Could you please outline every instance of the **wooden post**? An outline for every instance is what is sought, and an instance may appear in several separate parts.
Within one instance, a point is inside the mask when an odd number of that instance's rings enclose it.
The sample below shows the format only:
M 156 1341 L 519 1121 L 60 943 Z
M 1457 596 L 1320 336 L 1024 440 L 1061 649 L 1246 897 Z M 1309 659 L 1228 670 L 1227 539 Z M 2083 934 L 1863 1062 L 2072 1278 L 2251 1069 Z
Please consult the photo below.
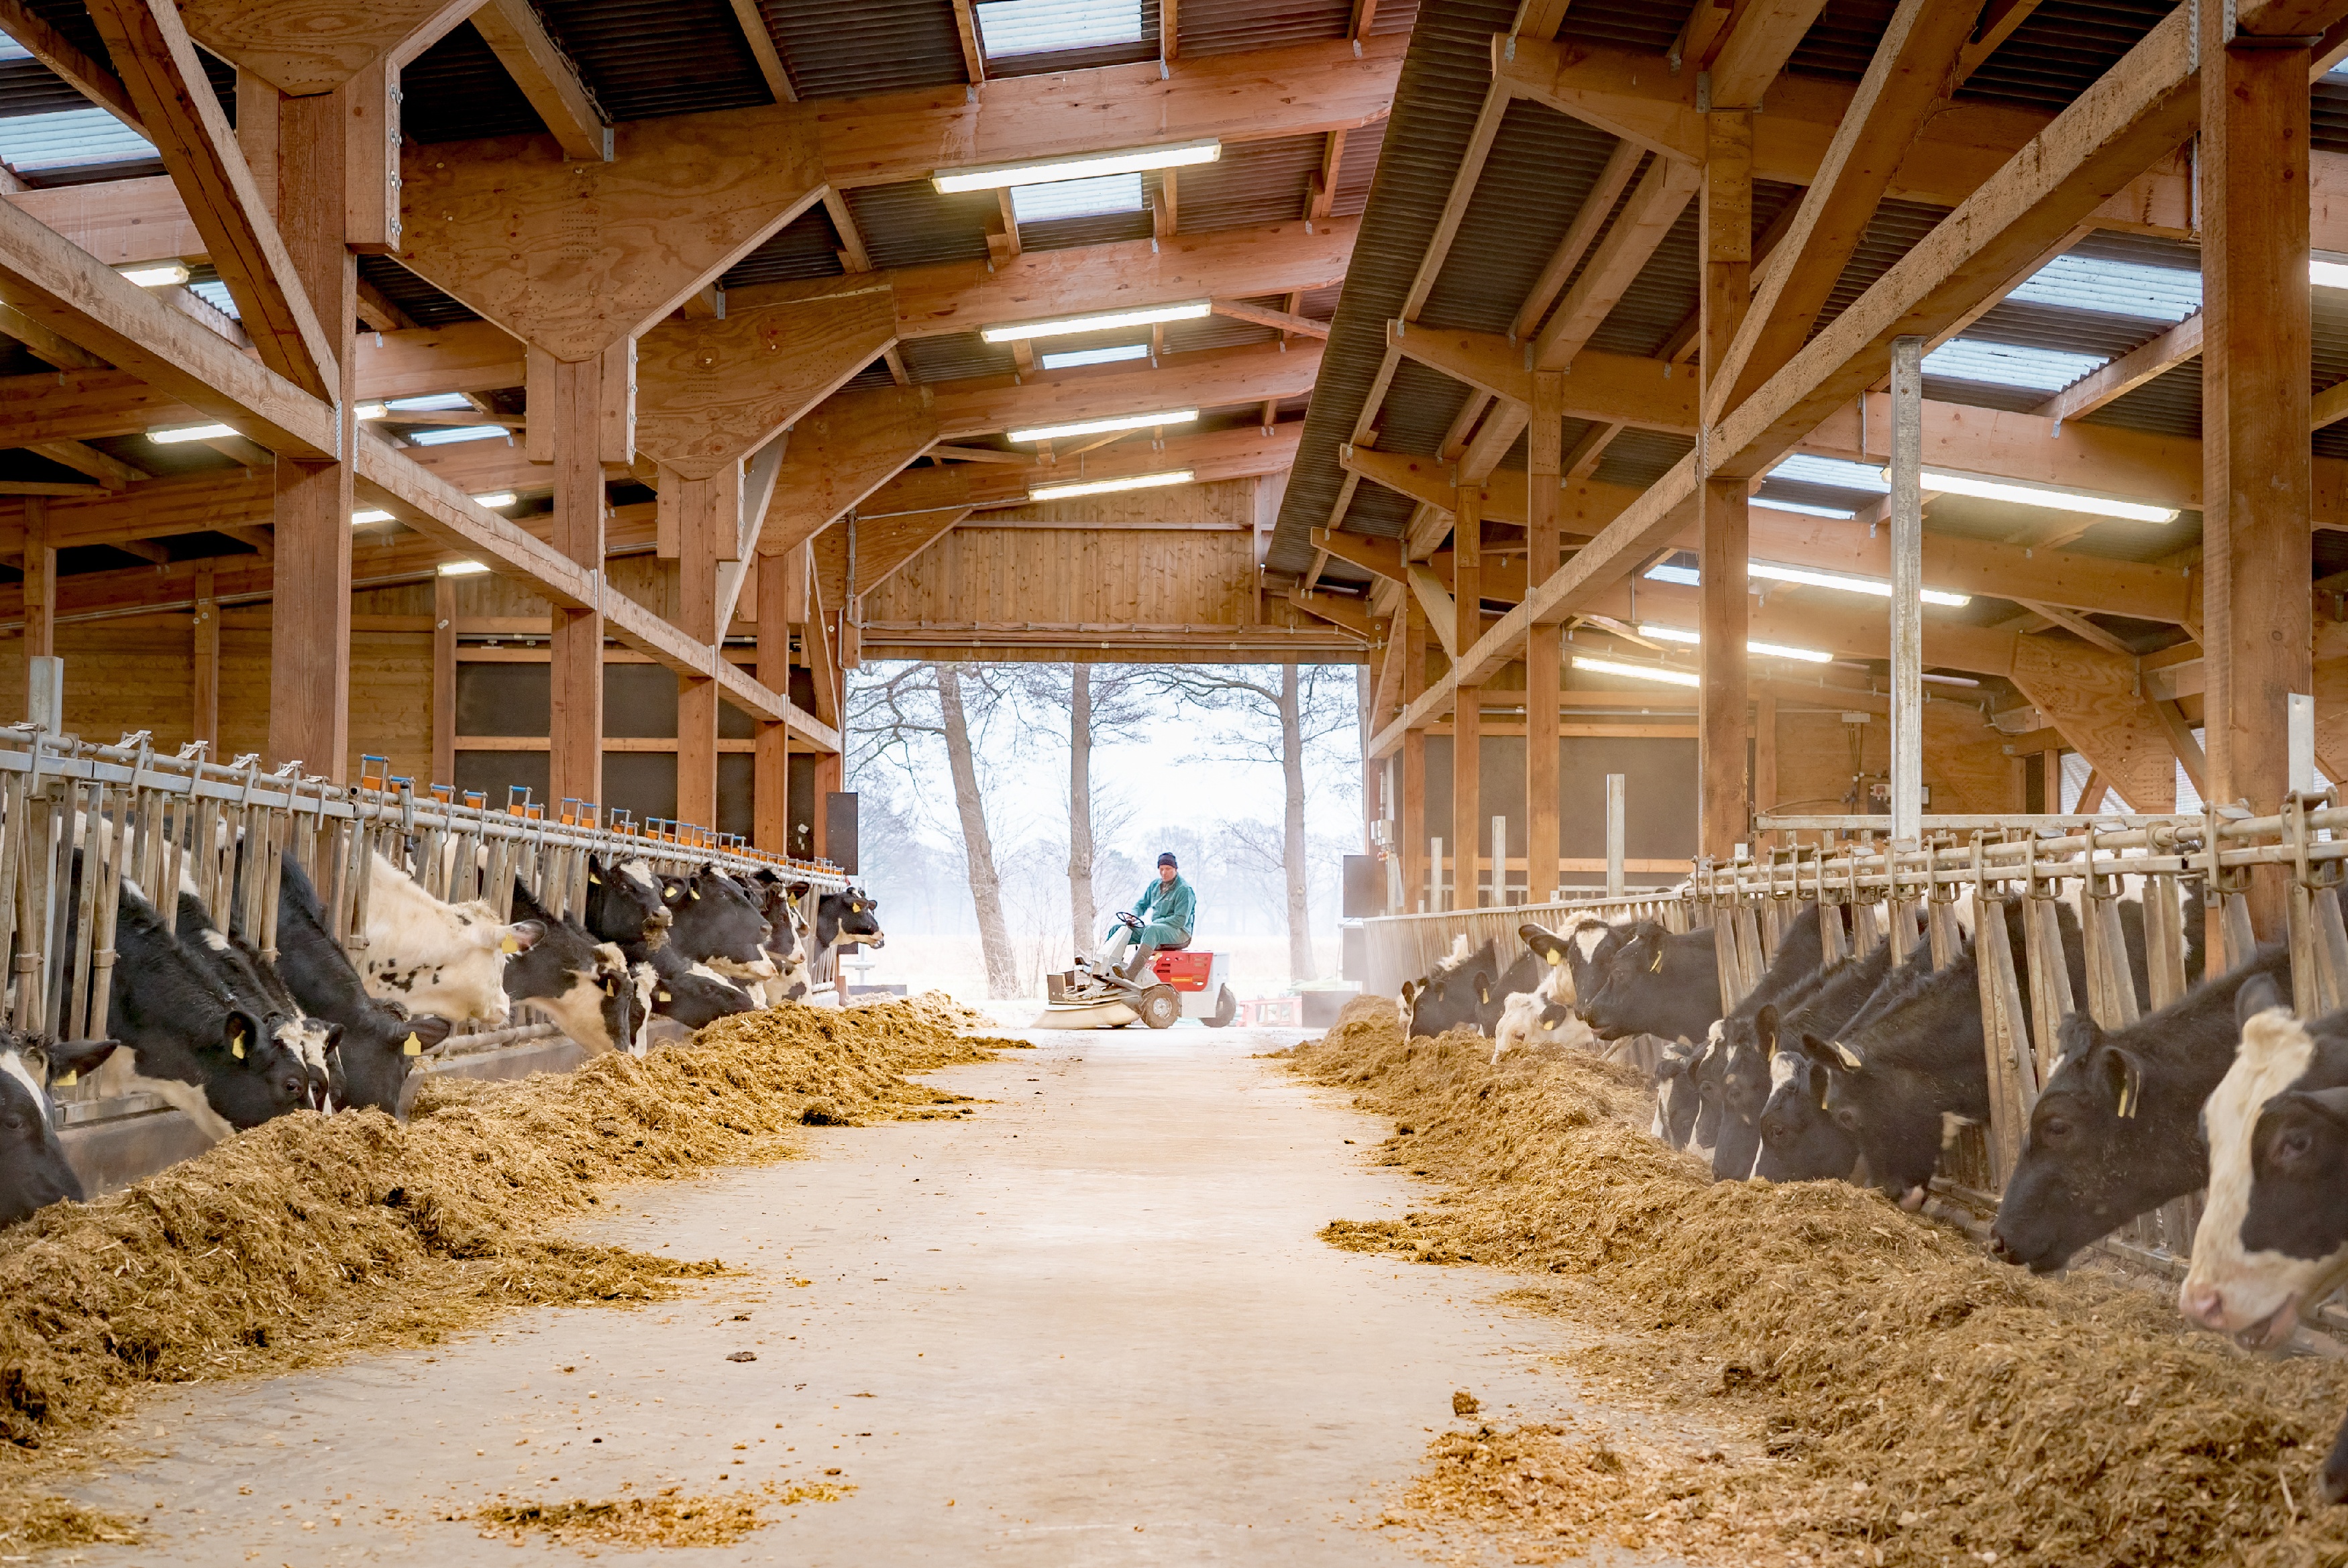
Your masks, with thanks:
M 341 783 L 347 775 L 350 654 L 351 518 L 355 507 L 354 469 L 347 461 L 311 466 L 282 459 L 275 464 L 268 760 L 273 765 L 299 758 L 306 770 Z M 332 93 L 283 100 L 279 112 L 278 224 L 295 272 L 338 359 L 339 451 L 350 453 L 357 437 L 353 324 L 357 315 L 355 260 L 345 241 L 347 174 L 345 99 Z
M 843 759 L 838 753 L 816 754 L 810 833 L 816 856 L 821 858 L 829 856 L 827 795 L 843 789 Z
M 25 541 L 23 596 L 25 651 L 26 658 L 53 656 L 56 600 L 57 549 L 51 542 L 46 497 L 35 496 L 24 497 Z
M 708 478 L 685 478 L 670 470 L 662 471 L 664 509 L 674 489 L 678 523 L 680 629 L 694 640 L 718 650 L 713 656 L 722 658 L 722 630 L 717 624 L 717 560 L 736 548 L 742 480 L 738 465 L 730 465 L 731 470 Z M 718 686 L 714 677 L 679 676 L 678 702 L 677 818 L 683 821 L 712 826 L 716 821 Z
M 2203 575 L 2209 798 L 2218 804 L 2246 801 L 2255 814 L 2275 813 L 2290 787 L 2287 698 L 2312 691 L 2311 539 L 2312 466 L 2308 437 L 2311 338 L 2308 49 L 2236 43 L 2230 6 L 2201 8 L 2199 177 L 2203 241 Z M 2252 925 L 2260 940 L 2282 936 L 2287 868 L 2255 868 L 2248 897 Z
M 1418 912 L 1426 897 L 1431 873 L 1426 856 L 1427 826 L 1426 814 L 1426 732 L 1423 726 L 1406 730 L 1401 753 L 1398 812 L 1405 887 L 1404 913 Z M 1405 594 L 1406 611 L 1400 684 L 1403 702 L 1406 705 L 1426 692 L 1429 623 L 1416 594 Z
M 1891 370 L 1893 422 L 1890 505 L 1892 535 L 1891 656 L 1892 671 L 1891 831 L 1894 842 L 1913 842 L 1921 838 L 1923 706 L 1921 600 L 1921 410 L 1923 340 L 1905 334 L 1893 340 Z
M 1699 731 L 1700 854 L 1725 860 L 1749 835 L 1746 797 L 1746 737 L 1747 725 L 1748 525 L 1745 480 L 1706 478 L 1700 497 L 1702 559 Z M 1752 115 L 1748 108 L 1718 108 L 1706 115 L 1706 154 L 1699 211 L 1702 260 L 1700 317 L 1703 364 L 1721 364 L 1749 305 L 1752 241 Z
M 1561 689 L 1562 632 L 1559 626 L 1536 624 L 1529 630 L 1525 658 L 1527 699 L 1526 765 L 1528 902 L 1543 902 L 1552 897 L 1560 880 L 1559 711 Z M 1527 589 L 1547 579 L 1560 565 L 1557 513 L 1561 468 L 1561 374 L 1542 371 L 1534 374 L 1529 439 Z
M 458 695 L 457 580 L 448 577 L 436 577 L 432 658 L 432 709 L 433 740 L 432 782 L 454 786 L 456 777 L 456 712 Z
M 600 590 L 604 562 L 605 491 L 600 452 L 602 417 L 601 361 L 553 362 L 547 379 L 552 389 L 545 416 L 553 455 L 554 504 L 551 543 L 566 557 L 595 572 Z M 602 720 L 602 620 L 600 606 L 584 610 L 553 609 L 551 644 L 550 792 L 556 810 L 566 797 L 601 802 L 601 748 Z M 541 417 L 533 414 L 531 429 L 537 431 Z
M 1463 683 L 1457 689 L 1453 729 L 1453 815 L 1451 844 L 1454 870 L 1454 909 L 1478 907 L 1478 861 L 1483 824 L 1480 807 L 1480 688 Z M 1463 659 L 1481 632 L 1480 597 L 1481 490 L 1472 483 L 1458 485 L 1452 553 L 1456 647 Z
M 220 610 L 215 599 L 215 569 L 209 563 L 197 569 L 192 637 L 192 739 L 208 743 L 210 755 L 217 760 L 219 753 Z
M 758 554 L 756 559 L 757 649 L 757 674 L 761 683 L 787 696 L 790 690 L 793 563 L 806 559 L 804 549 L 782 554 Z M 759 723 L 754 759 L 754 844 L 760 849 L 778 854 L 788 852 L 788 733 L 782 723 Z
M 1754 773 L 1753 804 L 1756 815 L 1773 809 L 1777 801 L 1776 699 L 1772 694 L 1756 697 L 1754 730 Z M 1756 834 L 1756 853 L 1760 852 L 1760 840 L 1766 836 Z

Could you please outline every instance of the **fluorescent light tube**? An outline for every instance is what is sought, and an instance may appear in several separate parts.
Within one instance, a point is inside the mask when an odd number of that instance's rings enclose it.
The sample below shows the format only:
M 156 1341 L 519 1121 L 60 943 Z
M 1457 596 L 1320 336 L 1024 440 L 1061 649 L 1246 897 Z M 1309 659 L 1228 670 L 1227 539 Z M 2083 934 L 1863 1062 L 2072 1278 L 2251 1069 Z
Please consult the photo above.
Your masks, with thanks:
M 1748 506 L 1786 512 L 1843 520 L 1850 519 L 1856 515 L 1852 510 L 1775 499 L 1767 499 L 1754 496 L 1748 501 Z
M 2348 262 L 2316 259 L 2312 259 L 2309 267 L 2311 282 L 2314 286 L 2339 289 L 2348 289 Z M 2336 71 L 2328 79 L 2334 79 L 2339 76 Z
M 1200 299 L 1167 304 L 1003 324 L 982 328 L 982 338 L 990 344 L 1111 330 L 1201 318 L 1210 313 L 1211 301 Z
M 489 569 L 485 564 L 469 560 L 458 560 L 442 563 L 438 569 L 438 575 L 444 577 L 455 577 L 486 574 Z
M 1887 580 L 1755 560 L 1748 562 L 1748 577 L 1869 594 L 1889 599 L 1892 586 Z M 1921 595 L 1923 602 L 1959 608 L 1970 602 L 1970 596 L 1924 589 Z
M 353 512 L 351 521 L 354 526 L 362 526 L 393 520 L 393 514 L 386 510 L 376 508 L 369 508 Z
M 1142 488 L 1159 487 L 1189 482 L 1193 477 L 1192 469 L 1183 469 L 1120 478 L 1035 487 L 1029 490 L 1030 501 L 1044 501 Z
M 185 285 L 192 275 L 184 261 L 175 261 L 147 263 L 118 269 L 120 276 L 136 285 L 148 288 Z
M 1054 159 L 1026 160 L 942 169 L 933 172 L 932 184 L 940 193 L 967 192 L 1215 162 L 1220 156 L 1220 139 L 1208 138 L 1156 146 L 1107 150 Z
M 1571 658 L 1571 666 L 1576 669 L 1688 688 L 1697 687 L 1698 677 L 1692 673 L 1665 668 L 1579 655 Z
M 499 508 L 512 505 L 518 498 L 516 493 L 510 490 L 502 490 L 476 495 L 470 497 L 475 503 L 489 508 Z
M 232 426 L 221 423 L 149 428 L 146 433 L 147 439 L 156 444 L 173 444 L 226 438 L 239 434 Z
M 1196 407 L 1107 418 L 1009 431 L 1006 438 L 1014 443 L 1030 443 L 1193 422 L 1200 416 Z
M 1750 653 L 1821 663 L 1831 661 L 1833 655 L 1823 651 L 1748 640 L 1746 646 Z M 1652 623 L 1641 623 L 1638 628 L 1640 634 L 1654 640 L 1690 644 L 1701 644 L 1700 633 L 1691 630 Z
M 2075 513 L 2152 523 L 2170 523 L 2179 516 L 2178 509 L 2124 500 L 2063 488 L 2014 482 L 1927 467 L 1921 475 L 1920 483 L 1928 490 L 2015 503 Z
M 359 403 L 355 411 L 355 418 L 361 422 L 366 422 L 384 419 L 389 411 L 386 403 L 377 401 Z

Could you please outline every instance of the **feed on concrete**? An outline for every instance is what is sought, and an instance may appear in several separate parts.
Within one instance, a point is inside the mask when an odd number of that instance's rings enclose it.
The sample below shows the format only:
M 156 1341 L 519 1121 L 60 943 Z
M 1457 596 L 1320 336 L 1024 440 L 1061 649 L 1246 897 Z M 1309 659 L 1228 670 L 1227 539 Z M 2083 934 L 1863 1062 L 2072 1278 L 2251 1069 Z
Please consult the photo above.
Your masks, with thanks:
M 685 1496 L 674 1486 L 651 1496 L 554 1501 L 498 1501 L 468 1514 L 446 1516 L 478 1522 L 484 1537 L 506 1537 L 517 1545 L 534 1536 L 557 1543 L 675 1548 L 731 1545 L 770 1522 L 760 1511 L 839 1501 L 857 1490 L 853 1486 L 824 1481 L 781 1486 L 770 1481 L 759 1487 L 710 1496 Z
M 2337 1563 L 2348 1550 L 2348 1511 L 2309 1508 L 2348 1383 L 2340 1360 L 2253 1361 L 2220 1337 L 2187 1329 L 2162 1292 L 2095 1271 L 2040 1279 L 1995 1263 L 1964 1233 L 1908 1214 L 1878 1194 L 1837 1184 L 1722 1183 L 1646 1132 L 1653 1102 L 1634 1073 L 1571 1050 L 1537 1051 L 1489 1066 L 1488 1040 L 1468 1033 L 1405 1041 L 1392 1010 L 1366 1008 L 1292 1057 L 1295 1070 L 1415 1130 L 1391 1135 L 1377 1156 L 1441 1183 L 1442 1194 L 1400 1222 L 1338 1223 L 1323 1234 L 1334 1245 L 1431 1262 L 1479 1262 L 1542 1276 L 1510 1297 L 1583 1325 L 1590 1342 L 1568 1359 L 1608 1406 L 1651 1416 L 1628 1437 L 1552 1422 L 1445 1434 L 1392 1522 L 1501 1535 L 1528 1562 L 1608 1548 L 1657 1551 L 1702 1565 L 1810 1562 L 2099 1563 Z

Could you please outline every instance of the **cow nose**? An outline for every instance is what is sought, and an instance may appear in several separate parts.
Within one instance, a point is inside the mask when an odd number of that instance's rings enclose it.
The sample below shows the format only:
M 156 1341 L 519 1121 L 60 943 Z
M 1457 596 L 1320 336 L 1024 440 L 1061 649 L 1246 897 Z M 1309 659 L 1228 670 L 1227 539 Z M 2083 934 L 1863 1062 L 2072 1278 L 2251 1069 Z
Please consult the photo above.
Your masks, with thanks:
M 2181 1312 L 2189 1318 L 2210 1328 L 2222 1329 L 2226 1322 L 2225 1300 L 2222 1290 L 2215 1285 L 2195 1283 L 2189 1279 L 2180 1289 L 2179 1301 Z

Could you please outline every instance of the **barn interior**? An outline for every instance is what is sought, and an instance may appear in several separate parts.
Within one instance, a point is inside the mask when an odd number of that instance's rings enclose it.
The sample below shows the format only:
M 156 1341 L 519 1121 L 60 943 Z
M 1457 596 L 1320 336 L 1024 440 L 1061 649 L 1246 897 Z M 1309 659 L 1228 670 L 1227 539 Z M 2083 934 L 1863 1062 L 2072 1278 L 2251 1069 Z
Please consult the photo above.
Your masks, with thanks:
M 93 879 L 279 919 L 273 876 L 298 862 L 364 964 L 371 856 L 514 917 L 509 883 L 571 919 L 623 857 L 790 886 L 794 923 L 853 897 L 850 690 L 882 663 L 1353 666 L 1359 671 L 1360 842 L 1347 967 L 1375 994 L 1429 974 L 1457 939 L 1523 956 L 1523 908 L 1718 925 L 1721 1005 L 1754 991 L 1807 897 L 1903 960 L 1961 938 L 1952 904 L 2019 881 L 2084 905 L 2091 994 L 2078 1006 L 2115 1029 L 2139 1021 L 2097 854 L 2126 854 L 2170 905 L 2207 874 L 2209 950 L 2288 941 L 2306 989 L 2348 1004 L 2331 844 L 2348 833 L 2348 0 L 0 0 L 0 948 L 15 953 L 9 1023 L 65 1047 L 105 1035 L 112 916 Z M 1094 1560 L 1055 1532 L 1113 1530 L 1137 1560 L 1408 1561 L 1394 1527 L 1559 1562 L 1649 1543 L 1692 1562 L 2068 1560 L 2107 1528 L 2118 1560 L 2191 1562 L 2344 1530 L 2307 1508 L 2338 1377 L 2294 1369 L 2281 1385 L 2176 1348 L 2175 1328 L 1972 1255 L 1917 1263 L 2013 1181 L 2054 1064 L 2062 938 L 2034 927 L 1982 989 L 1993 1112 L 1952 1137 L 1933 1232 L 1856 1185 L 1807 1220 L 1850 1265 L 1853 1313 L 1925 1278 L 2051 1337 L 2111 1336 L 2164 1389 L 2260 1405 L 2254 1450 L 2297 1493 L 2235 1512 L 2233 1470 L 2147 1481 L 2203 1430 L 2106 1433 L 2136 1467 L 2056 1479 L 2050 1460 L 1983 1471 L 2018 1503 L 1843 1511 L 1873 1417 L 1670 1406 L 1715 1479 L 1609 1404 L 1586 1411 L 1639 1480 L 1535 1426 L 1591 1304 L 1669 1317 L 1651 1281 L 1498 1327 L 1387 1266 L 1500 1260 L 1603 1274 L 1535 1224 L 1469 1221 L 1476 1172 L 1529 1171 L 1543 1193 L 1588 1178 L 1521 1126 L 1637 1122 L 1622 1081 L 1459 1109 L 1482 1051 L 1292 1057 L 1279 1089 L 1225 1119 L 1293 1040 L 1243 1030 L 1186 1055 L 989 1034 L 1003 1020 L 890 1013 L 869 1037 L 776 1023 L 579 1070 L 562 1116 L 613 1128 L 641 1114 L 596 1235 L 651 1253 L 729 1251 L 735 1270 L 654 1331 L 573 1309 L 686 1286 L 647 1265 L 614 1282 L 529 1272 L 518 1240 L 466 1242 L 539 1314 L 500 1338 L 480 1306 L 420 1307 L 352 1350 L 305 1329 L 149 1355 L 151 1382 L 270 1376 L 140 1406 L 161 1424 L 101 1479 L 0 1482 L 0 1543 L 237 1563 L 352 1512 L 441 1555 L 486 1562 L 516 1540 L 756 1553 L 793 1529 L 808 1560 Z M 50 1118 L 133 1196 L 260 1141 L 209 1143 L 149 1090 L 52 1071 Z M 165 1443 L 362 1446 L 376 1420 L 449 1423 L 411 1478 L 308 1455 L 298 1507 Z M 1810 1199 L 1686 1197 L 1685 1277 L 1717 1266 L 1725 1235 L 1778 1237 Z M 2199 1211 L 2168 1205 L 2097 1256 L 2166 1281 L 2183 1276 Z M 1 1243 L 0 1383 L 62 1285 Z M 1121 1408 L 1128 1335 L 1227 1378 Z M 499 1078 L 580 1064 L 552 1024 L 480 1033 Z M 1913 1368 L 1913 1401 L 2006 1389 L 1989 1348 Z M 1124 1228 L 1183 1280 L 1146 1309 L 1129 1264 L 1063 1243 Z M 846 1294 L 973 1293 L 939 1342 Z M 520 1230 L 578 1218 L 578 1194 L 450 1141 L 529 1196 Z M 1402 1172 L 1453 1182 L 1466 1208 L 1320 1228 L 1336 1213 L 1403 1212 Z M 2178 1000 L 2191 912 L 2156 930 L 2147 1011 Z M 723 1079 L 780 1122 L 700 1130 L 684 1107 Z M 950 1215 L 864 1201 L 959 1162 Z M 854 1071 L 758 1077 L 757 1051 L 850 1050 Z M 38 1450 L 36 1398 L 0 1392 L 0 1436 Z M 1375 1149 L 1384 1169 L 1313 1163 L 1296 1139 Z M 1292 1408 L 1354 1435 L 1297 1458 Z M 1659 1389 L 1684 1378 L 1689 1342 L 1649 1337 Z M 866 1206 L 899 1235 L 796 1228 Z M 779 1174 L 787 1123 L 834 1161 Z M 592 1097 L 613 1075 L 658 1080 L 633 1111 Z M 1606 1153 L 1677 1193 L 1660 1147 Z M 1173 1427 L 1176 1489 L 1136 1483 Z M 1736 1354 L 1796 1332 L 1756 1307 Z M 1738 1490 L 1806 1464 L 1789 1501 Z

